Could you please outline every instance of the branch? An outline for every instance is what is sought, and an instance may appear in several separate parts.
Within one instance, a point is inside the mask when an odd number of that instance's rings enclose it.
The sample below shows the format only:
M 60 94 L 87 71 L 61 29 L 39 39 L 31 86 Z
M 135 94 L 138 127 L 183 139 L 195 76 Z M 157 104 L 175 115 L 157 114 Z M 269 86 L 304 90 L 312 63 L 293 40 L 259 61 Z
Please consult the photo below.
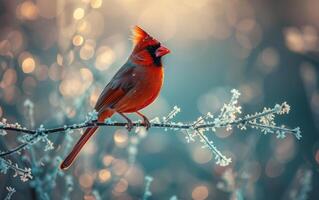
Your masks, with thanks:
M 279 115 L 288 114 L 290 110 L 290 106 L 285 102 L 281 104 L 277 104 L 272 108 L 264 108 L 263 112 L 258 112 L 254 114 L 248 114 L 241 118 L 237 118 L 237 115 L 241 114 L 241 107 L 237 105 L 240 94 L 238 91 L 233 89 L 231 92 L 232 96 L 231 100 L 221 108 L 220 114 L 216 117 L 209 113 L 204 116 L 200 116 L 195 122 L 189 123 L 171 121 L 180 110 L 180 108 L 176 107 L 165 117 L 163 117 L 161 121 L 158 117 L 151 121 L 151 127 L 156 128 L 162 128 L 166 130 L 170 129 L 176 131 L 183 131 L 186 135 L 185 137 L 188 143 L 194 141 L 197 136 L 200 142 L 204 144 L 203 148 L 209 148 L 215 156 L 216 163 L 222 166 L 228 165 L 232 160 L 223 155 L 206 135 L 206 131 L 210 131 L 215 132 L 217 128 L 224 128 L 228 131 L 234 128 L 238 128 L 245 131 L 248 127 L 259 130 L 265 134 L 269 133 L 276 134 L 277 138 L 285 138 L 287 133 L 295 136 L 298 140 L 301 139 L 301 132 L 299 127 L 292 129 L 286 127 L 282 125 L 278 126 L 275 122 L 275 115 Z M 108 118 L 105 122 L 97 122 L 97 111 L 89 112 L 84 122 L 79 124 L 65 125 L 63 127 L 51 128 L 47 129 L 42 125 L 37 129 L 28 129 L 18 124 L 8 124 L 4 118 L 0 124 L 0 134 L 3 135 L 8 134 L 4 131 L 14 131 L 20 133 L 24 133 L 21 140 L 22 144 L 17 147 L 5 152 L 0 152 L 0 157 L 4 157 L 16 153 L 41 140 L 47 143 L 45 150 L 53 149 L 53 143 L 48 139 L 48 135 L 59 132 L 68 133 L 72 132 L 72 130 L 90 127 L 101 127 L 105 126 L 112 127 L 124 127 L 128 125 L 127 123 L 119 122 L 115 122 Z M 135 127 L 143 127 L 146 125 L 140 122 L 136 122 L 132 124 Z
M 16 164 L 12 163 L 12 161 L 3 159 L 4 158 L 0 158 L 0 171 L 5 174 L 7 173 L 8 169 L 12 169 L 15 172 L 13 176 L 15 176 L 13 177 L 19 176 L 22 181 L 25 182 L 31 179 L 32 179 L 31 170 L 30 168 L 21 168 Z
M 272 112 L 262 113 L 258 114 L 258 116 L 254 116 L 247 118 L 237 120 L 233 122 L 227 123 L 223 123 L 219 124 L 215 122 L 211 123 L 203 124 L 195 127 L 192 123 L 188 124 L 185 124 L 181 122 L 154 123 L 150 123 L 150 128 L 167 128 L 172 129 L 187 130 L 191 129 L 196 130 L 204 128 L 220 128 L 230 126 L 247 124 L 248 123 L 253 126 L 260 126 L 265 128 L 269 128 L 283 131 L 295 134 L 298 132 L 296 129 L 290 129 L 282 127 L 268 126 L 260 124 L 253 123 L 249 122 L 253 120 L 276 112 L 270 111 Z M 62 127 L 53 128 L 49 129 L 44 129 L 40 134 L 49 134 L 61 132 L 64 132 L 68 130 L 72 130 L 85 128 L 92 127 L 127 127 L 128 124 L 124 122 L 112 122 L 109 120 L 105 122 L 94 122 L 96 121 L 91 122 L 69 125 L 65 125 Z M 0 130 L 6 130 L 33 135 L 39 134 L 39 131 L 30 129 L 23 128 L 19 128 L 7 126 L 0 126 Z M 145 127 L 145 124 L 138 122 L 133 122 L 133 127 Z
M 7 187 L 6 188 L 8 192 L 4 200 L 11 200 L 11 199 L 13 195 L 16 191 L 15 188 L 13 188 L 9 186 Z
M 62 127 L 53 128 L 49 129 L 42 130 L 42 134 L 49 134 L 61 132 L 65 132 L 67 130 L 72 130 L 85 128 L 92 127 L 101 127 L 105 126 L 110 127 L 126 127 L 128 124 L 124 122 L 107 122 L 109 121 L 103 122 L 97 122 L 93 121 L 93 122 L 84 123 L 69 125 L 65 125 Z M 151 127 L 160 128 L 170 128 L 175 129 L 173 128 L 183 129 L 187 129 L 191 128 L 192 125 L 182 125 L 175 123 L 169 122 L 171 123 L 151 123 Z M 7 130 L 12 131 L 34 135 L 38 133 L 38 131 L 36 130 L 27 129 L 23 128 L 19 128 L 3 126 L 4 127 L 0 127 L 0 130 Z M 134 122 L 132 127 L 145 127 L 145 124 L 138 122 Z

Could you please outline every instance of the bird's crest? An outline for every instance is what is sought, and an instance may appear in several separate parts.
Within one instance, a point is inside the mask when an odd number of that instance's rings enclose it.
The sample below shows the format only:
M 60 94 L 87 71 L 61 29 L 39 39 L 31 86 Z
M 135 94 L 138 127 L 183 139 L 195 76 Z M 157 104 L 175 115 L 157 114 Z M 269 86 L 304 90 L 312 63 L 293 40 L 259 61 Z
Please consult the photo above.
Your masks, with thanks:
M 147 39 L 154 40 L 150 35 L 141 28 L 138 26 L 134 26 L 132 30 L 132 39 L 131 37 L 134 46 L 135 46 L 140 43 L 144 41 L 145 41 L 149 40 Z

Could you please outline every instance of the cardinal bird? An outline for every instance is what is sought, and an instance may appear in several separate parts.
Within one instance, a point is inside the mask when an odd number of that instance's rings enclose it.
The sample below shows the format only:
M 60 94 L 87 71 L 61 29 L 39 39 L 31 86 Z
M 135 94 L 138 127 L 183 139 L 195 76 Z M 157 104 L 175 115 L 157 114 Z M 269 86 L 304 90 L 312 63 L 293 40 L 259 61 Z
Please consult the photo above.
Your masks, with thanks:
M 133 126 L 132 122 L 124 113 L 135 113 L 141 117 L 146 128 L 150 128 L 150 123 L 146 116 L 139 112 L 139 111 L 153 102 L 159 94 L 163 83 L 164 71 L 161 58 L 171 51 L 168 49 L 138 26 L 135 26 L 132 31 L 133 33 L 133 50 L 127 61 L 118 71 L 104 89 L 100 95 L 95 106 L 95 109 L 98 113 L 98 122 L 104 122 L 106 118 L 110 118 L 116 112 L 127 120 L 127 127 L 130 132 Z M 71 152 L 62 163 L 60 166 L 61 169 L 66 169 L 70 167 L 84 145 L 91 137 L 97 131 L 98 127 L 91 127 L 86 129 L 84 133 L 76 144 Z

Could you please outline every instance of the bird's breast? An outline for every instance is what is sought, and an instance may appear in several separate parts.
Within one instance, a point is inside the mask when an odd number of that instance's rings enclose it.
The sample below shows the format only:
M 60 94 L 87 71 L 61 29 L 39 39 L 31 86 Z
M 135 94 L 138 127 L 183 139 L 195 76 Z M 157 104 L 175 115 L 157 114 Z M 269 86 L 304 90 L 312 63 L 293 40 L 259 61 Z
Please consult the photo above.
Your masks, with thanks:
M 126 102 L 130 102 L 129 104 L 123 105 L 120 106 L 122 112 L 135 112 L 141 109 L 142 109 L 150 104 L 155 100 L 159 93 L 163 84 L 164 74 L 164 72 L 163 67 L 156 67 L 150 66 L 152 67 L 145 67 L 135 70 L 132 74 L 132 78 L 135 80 L 136 84 L 135 86 L 130 92 L 127 96 Z

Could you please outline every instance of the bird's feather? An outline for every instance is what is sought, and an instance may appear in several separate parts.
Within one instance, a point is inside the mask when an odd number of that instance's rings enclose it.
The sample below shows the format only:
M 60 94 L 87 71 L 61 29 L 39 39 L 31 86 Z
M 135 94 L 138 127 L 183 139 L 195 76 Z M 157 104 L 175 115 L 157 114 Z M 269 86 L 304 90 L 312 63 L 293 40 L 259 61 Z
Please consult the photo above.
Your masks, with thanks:
M 135 66 L 134 66 L 130 64 L 126 64 L 120 68 L 118 72 L 114 75 L 113 79 L 107 84 L 97 101 L 95 108 L 98 112 L 100 111 L 107 106 L 111 108 L 116 103 L 127 94 L 128 91 L 133 88 L 136 83 L 133 78 L 132 80 L 132 74 L 134 70 Z
M 132 28 L 132 37 L 133 45 L 136 45 L 145 39 L 145 38 L 150 37 L 144 30 L 137 26 L 134 26 L 133 30 Z

